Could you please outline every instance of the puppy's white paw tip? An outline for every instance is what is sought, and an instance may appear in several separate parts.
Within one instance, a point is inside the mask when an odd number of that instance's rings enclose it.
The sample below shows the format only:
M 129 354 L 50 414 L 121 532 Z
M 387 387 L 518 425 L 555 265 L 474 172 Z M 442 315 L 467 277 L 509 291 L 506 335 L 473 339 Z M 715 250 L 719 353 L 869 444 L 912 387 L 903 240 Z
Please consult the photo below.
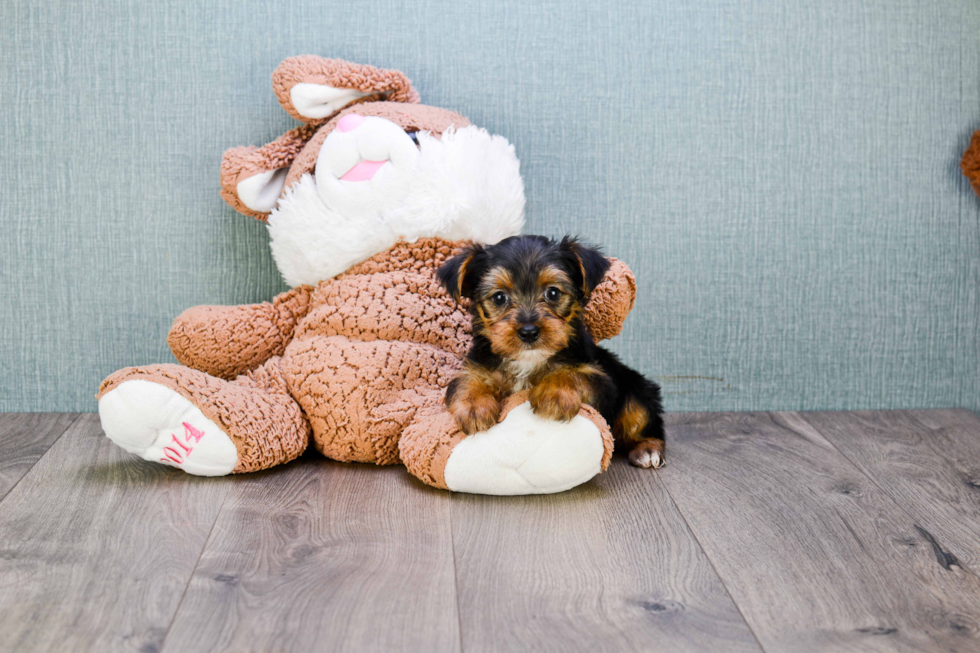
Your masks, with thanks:
M 663 456 L 658 450 L 639 447 L 632 450 L 629 455 L 629 460 L 632 465 L 642 468 L 651 468 L 658 469 L 664 466 L 665 460 Z
M 99 404 L 100 421 L 107 437 L 122 448 L 146 460 L 173 466 L 193 475 L 217 476 L 229 474 L 237 466 L 238 454 L 235 445 L 222 429 L 206 417 L 192 402 L 168 387 L 141 379 L 134 379 L 123 383 L 101 397 Z

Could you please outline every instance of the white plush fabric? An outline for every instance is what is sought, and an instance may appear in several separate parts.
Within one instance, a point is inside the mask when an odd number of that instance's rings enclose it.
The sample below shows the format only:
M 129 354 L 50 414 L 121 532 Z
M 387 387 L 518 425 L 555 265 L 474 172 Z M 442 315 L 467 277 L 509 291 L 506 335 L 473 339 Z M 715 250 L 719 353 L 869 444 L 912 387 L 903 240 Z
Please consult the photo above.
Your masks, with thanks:
M 370 222 L 387 215 L 398 207 L 405 198 L 410 195 L 420 171 L 421 150 L 399 126 L 388 120 L 376 117 L 367 117 L 355 128 L 346 132 L 336 129 L 327 136 L 320 150 L 314 175 L 319 196 L 328 209 L 351 221 Z M 387 162 L 370 180 L 355 182 L 341 180 L 342 176 L 361 161 Z
M 176 467 L 190 474 L 205 476 L 220 476 L 229 474 L 237 464 L 238 455 L 235 445 L 224 431 L 205 416 L 195 405 L 178 393 L 162 385 L 144 380 L 137 379 L 124 382 L 103 396 L 99 402 L 99 411 L 102 428 L 110 439 L 125 450 L 146 460 Z
M 340 273 L 355 264 L 391 247 L 400 238 L 411 241 L 421 237 L 437 236 L 450 240 L 472 239 L 486 244 L 520 233 L 524 222 L 524 189 L 514 148 L 504 139 L 474 126 L 445 132 L 439 139 L 425 133 L 418 134 L 419 148 L 395 123 L 371 116 L 350 132 L 333 131 L 325 141 L 318 158 L 316 177 L 305 175 L 284 193 L 268 220 L 273 255 L 287 285 L 315 284 Z M 339 180 L 346 171 L 361 161 L 387 161 L 369 181 L 352 182 Z
M 602 437 L 597 426 L 583 416 L 577 416 L 567 423 L 560 423 L 535 416 L 528 401 L 508 413 L 503 421 L 484 432 L 472 435 L 459 442 L 450 455 L 445 468 L 445 483 L 451 491 L 495 495 L 549 494 L 564 491 L 587 481 L 599 473 L 604 452 Z
M 326 85 L 306 83 L 299 83 L 290 88 L 290 99 L 293 106 L 300 115 L 313 119 L 319 119 L 327 117 L 345 106 L 351 102 L 369 94 L 355 90 L 331 87 Z

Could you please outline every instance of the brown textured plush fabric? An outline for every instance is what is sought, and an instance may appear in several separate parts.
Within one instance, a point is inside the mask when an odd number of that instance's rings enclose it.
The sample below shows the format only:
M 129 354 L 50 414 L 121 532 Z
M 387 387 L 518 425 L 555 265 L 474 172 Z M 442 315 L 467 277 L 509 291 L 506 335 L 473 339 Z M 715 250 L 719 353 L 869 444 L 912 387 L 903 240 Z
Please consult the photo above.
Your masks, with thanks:
M 300 152 L 317 131 L 317 125 L 304 125 L 287 132 L 275 140 L 261 147 L 243 146 L 229 149 L 223 154 L 220 172 L 221 196 L 231 207 L 242 214 L 265 221 L 269 214 L 255 211 L 247 207 L 238 197 L 237 184 L 247 178 L 266 171 L 289 167 Z
M 401 460 L 411 474 L 427 484 L 443 489 L 448 489 L 445 480 L 445 468 L 453 448 L 467 436 L 459 429 L 453 417 L 442 405 L 442 393 L 439 393 L 439 403 L 431 403 L 418 409 L 416 421 L 406 427 L 399 441 L 399 452 Z
M 238 452 L 238 464 L 232 473 L 241 473 L 264 469 L 293 460 L 304 452 L 309 443 L 310 425 L 299 406 L 290 395 L 280 367 L 280 359 L 275 357 L 232 382 L 226 381 L 192 368 L 168 364 L 125 368 L 114 373 L 104 380 L 100 387 L 99 398 L 125 381 L 137 379 L 154 382 L 174 390 L 196 405 L 206 417 L 216 424 L 231 438 Z
M 585 309 L 583 318 L 595 340 L 599 341 L 613 338 L 621 332 L 625 319 L 634 306 L 636 291 L 635 277 L 627 265 L 617 259 L 609 258 L 612 264 L 600 284 L 593 292 Z
M 470 341 L 468 316 L 439 286 L 434 276 L 435 267 L 458 247 L 450 242 L 425 238 L 415 243 L 401 243 L 357 266 L 338 278 L 321 282 L 314 293 L 310 309 L 284 353 L 284 370 L 294 396 L 310 418 L 317 450 L 336 460 L 393 464 L 399 462 L 398 439 L 422 407 L 441 406 L 443 390 L 456 373 Z
M 973 135 L 969 146 L 962 157 L 961 164 L 961 169 L 970 182 L 973 189 L 979 197 L 980 195 L 980 131 L 976 131 Z
M 369 65 L 353 63 L 338 59 L 329 59 L 311 55 L 287 58 L 277 67 L 272 76 L 273 88 L 282 107 L 295 119 L 305 122 L 311 122 L 310 118 L 299 114 L 291 102 L 290 91 L 297 83 L 308 83 L 355 90 L 376 95 L 391 102 L 414 103 L 419 102 L 419 95 L 412 87 L 410 80 L 401 71 L 380 69 Z
M 402 242 L 312 289 L 306 285 L 280 295 L 271 303 L 233 307 L 196 307 L 185 312 L 175 322 L 169 340 L 178 359 L 189 366 L 157 365 L 119 370 L 102 384 L 100 396 L 127 380 L 138 378 L 163 384 L 189 399 L 230 436 L 240 454 L 236 473 L 266 468 L 298 457 L 311 438 L 320 453 L 337 460 L 393 464 L 402 462 L 424 482 L 444 488 L 444 467 L 453 446 L 464 437 L 443 404 L 444 389 L 457 372 L 471 341 L 469 315 L 435 281 L 434 270 L 465 244 L 430 238 L 411 243 Z M 586 321 L 598 338 L 618 333 L 636 292 L 629 269 L 617 260 L 592 297 L 596 309 L 586 313 Z M 584 406 L 582 414 L 597 424 L 606 446 L 603 470 L 613 449 L 609 427 L 592 408 Z M 508 401 L 508 410 L 525 400 L 519 396 Z M 231 381 L 225 380 L 246 369 L 250 370 Z
M 230 380 L 260 365 L 271 357 L 281 355 L 292 337 L 298 321 L 308 313 L 313 287 L 301 286 L 278 296 L 270 303 L 236 306 L 199 306 L 188 309 L 177 317 L 168 334 L 168 344 L 178 361 L 182 364 L 221 378 Z
M 336 279 L 340 279 L 345 277 L 399 271 L 407 271 L 431 273 L 462 249 L 466 243 L 456 243 L 437 238 L 424 238 L 412 243 L 402 241 L 390 249 L 379 253 L 351 267 Z
M 319 336 L 342 336 L 363 341 L 386 340 L 400 340 L 431 346 L 451 353 L 460 358 L 465 354 L 470 338 L 470 322 L 454 303 L 447 301 L 446 293 L 431 273 L 427 274 L 403 270 L 389 272 L 380 272 L 369 275 L 349 276 L 319 283 L 314 296 L 314 308 L 296 331 L 296 340 Z
M 283 363 L 284 372 L 293 394 L 308 416 L 313 428 L 314 442 L 320 452 L 334 460 L 394 464 L 398 462 L 398 439 L 407 425 L 413 421 L 419 408 L 441 402 L 441 392 L 457 372 L 460 360 L 452 354 L 433 347 L 398 341 L 358 341 L 340 337 L 314 337 L 296 340 L 288 347 Z

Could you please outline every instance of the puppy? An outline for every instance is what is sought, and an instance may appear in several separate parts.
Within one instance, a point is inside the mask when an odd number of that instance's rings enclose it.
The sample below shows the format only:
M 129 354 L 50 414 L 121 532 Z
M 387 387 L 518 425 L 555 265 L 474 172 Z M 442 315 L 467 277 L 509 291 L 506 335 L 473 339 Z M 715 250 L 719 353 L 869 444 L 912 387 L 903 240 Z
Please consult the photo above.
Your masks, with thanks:
M 513 236 L 491 246 L 472 245 L 438 269 L 438 280 L 457 301 L 468 298 L 473 319 L 473 342 L 460 373 L 447 387 L 446 405 L 466 434 L 483 431 L 497 423 L 504 397 L 528 388 L 531 407 L 537 415 L 565 422 L 578 415 L 582 402 L 593 406 L 611 426 L 616 442 L 628 449 L 630 462 L 636 466 L 660 468 L 666 461 L 660 387 L 621 362 L 614 354 L 596 345 L 581 317 L 593 289 L 599 284 L 611 263 L 598 251 L 566 236 L 559 242 L 540 236 Z

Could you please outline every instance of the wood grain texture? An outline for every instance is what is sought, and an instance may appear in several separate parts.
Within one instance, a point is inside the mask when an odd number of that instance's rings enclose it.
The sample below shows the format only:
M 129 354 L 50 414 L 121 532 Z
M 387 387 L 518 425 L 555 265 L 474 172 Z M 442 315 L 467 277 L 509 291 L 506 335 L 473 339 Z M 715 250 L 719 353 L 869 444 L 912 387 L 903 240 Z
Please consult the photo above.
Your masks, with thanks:
M 0 504 L 0 651 L 156 651 L 172 619 L 232 479 L 198 479 L 166 467 L 140 461 L 114 445 L 102 434 L 97 415 L 80 416 Z
M 980 646 L 980 578 L 936 554 L 945 550 L 946 542 L 922 527 L 797 414 L 697 414 L 669 416 L 671 460 L 660 476 L 762 645 L 771 651 L 976 651 Z
M 66 413 L 17 413 L 13 414 L 0 414 L 0 502 L 33 466 L 66 429 L 78 418 L 78 414 Z
M 976 548 L 979 418 L 965 410 L 844 414 L 669 414 L 669 465 L 656 472 L 631 468 L 619 459 L 597 480 L 562 495 L 515 498 L 453 495 L 420 485 L 402 469 L 332 463 L 314 453 L 272 471 L 221 479 L 201 479 L 133 458 L 104 439 L 96 416 L 6 416 L 0 422 L 0 470 L 22 468 L 44 443 L 58 438 L 0 502 L 0 653 L 42 650 L 101 651 L 494 651 L 498 650 L 827 651 L 980 651 L 980 578 L 971 567 Z
M 460 647 L 449 515 L 449 494 L 418 484 L 403 468 L 337 463 L 310 455 L 286 467 L 240 478 L 219 517 L 164 646 L 164 651 L 456 651 Z
M 481 651 L 759 651 L 759 646 L 653 471 L 634 469 L 618 458 L 596 481 L 559 495 L 504 498 L 456 494 L 451 499 L 463 649 L 466 653 Z
M 918 523 L 946 545 L 959 561 L 980 573 L 980 418 L 967 410 L 936 410 L 932 411 L 900 411 L 803 413 L 799 416 L 814 427 L 863 472 L 896 500 Z

